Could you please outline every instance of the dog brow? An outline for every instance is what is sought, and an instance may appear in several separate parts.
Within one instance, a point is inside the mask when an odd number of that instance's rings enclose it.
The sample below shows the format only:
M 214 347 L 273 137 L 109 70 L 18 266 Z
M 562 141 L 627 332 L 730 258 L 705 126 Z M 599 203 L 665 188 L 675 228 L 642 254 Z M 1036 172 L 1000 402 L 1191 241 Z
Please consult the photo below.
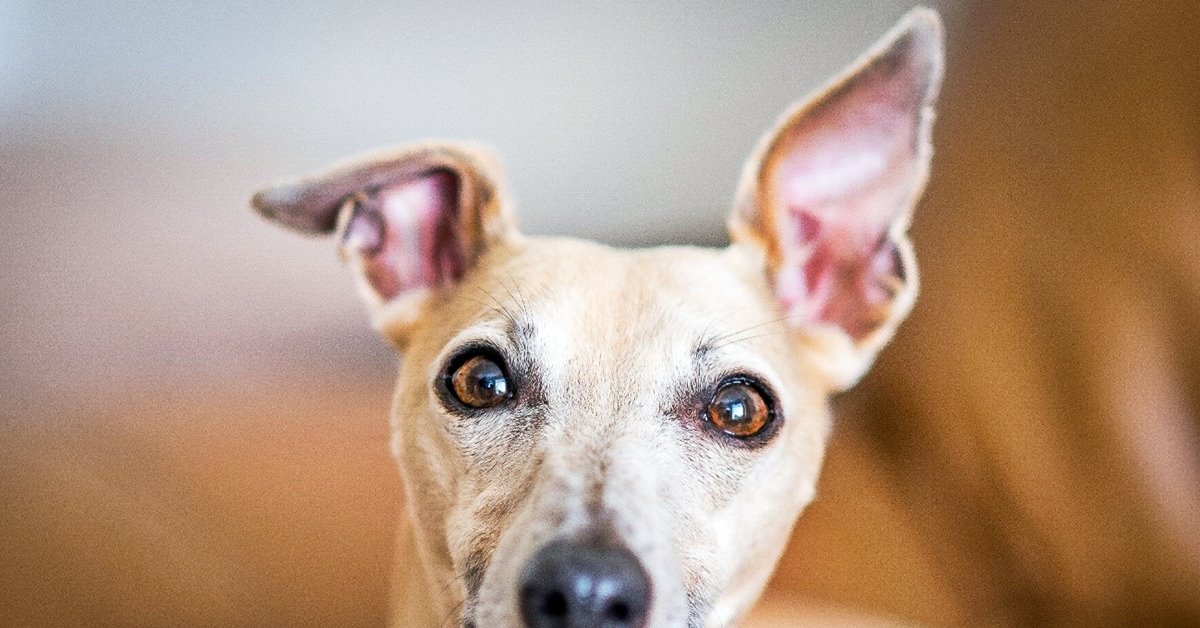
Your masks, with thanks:
M 505 330 L 506 336 L 513 347 L 527 347 L 532 344 L 535 333 L 535 328 L 531 321 L 522 313 L 516 317 L 508 319 L 508 323 Z

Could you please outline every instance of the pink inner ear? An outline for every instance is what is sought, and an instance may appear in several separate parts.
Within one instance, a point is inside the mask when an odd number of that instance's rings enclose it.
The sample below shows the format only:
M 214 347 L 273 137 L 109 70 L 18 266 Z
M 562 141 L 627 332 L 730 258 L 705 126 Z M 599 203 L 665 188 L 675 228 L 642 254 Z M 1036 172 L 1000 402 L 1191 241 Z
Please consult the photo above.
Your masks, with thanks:
M 902 74 L 865 80 L 834 96 L 791 130 L 784 140 L 785 151 L 776 167 L 772 183 L 780 206 L 777 227 L 783 261 L 776 277 L 778 294 L 786 311 L 802 311 L 810 319 L 837 325 L 858 340 L 878 326 L 881 308 L 893 298 L 901 270 L 895 245 L 886 237 L 891 224 L 905 215 L 918 182 L 917 139 L 920 103 L 913 98 L 913 87 Z
M 435 288 L 459 280 L 466 270 L 466 255 L 458 224 L 458 178 L 450 171 L 438 170 L 405 182 L 382 188 L 357 207 L 346 228 L 344 246 L 362 256 L 365 274 L 372 288 L 385 301 L 417 288 Z

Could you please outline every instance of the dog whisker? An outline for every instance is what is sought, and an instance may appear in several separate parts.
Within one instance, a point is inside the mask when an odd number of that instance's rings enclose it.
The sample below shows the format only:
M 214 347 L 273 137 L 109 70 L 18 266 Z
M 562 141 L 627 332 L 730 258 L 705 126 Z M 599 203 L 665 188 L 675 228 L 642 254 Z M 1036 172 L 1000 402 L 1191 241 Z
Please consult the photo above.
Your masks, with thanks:
M 461 623 L 456 618 L 460 616 L 463 607 L 465 603 L 465 599 L 458 602 L 441 622 L 439 622 L 439 627 L 444 626 L 451 626 L 457 623 Z
M 438 626 L 454 625 L 456 616 L 461 616 L 461 612 L 467 601 L 465 595 L 447 614 L 445 618 L 439 622 Z M 456 571 L 453 576 L 447 579 L 446 585 L 442 586 L 437 597 L 444 598 L 453 586 L 463 581 L 465 577 L 465 573 Z
M 786 334 L 790 332 L 790 330 L 785 329 L 778 331 L 752 335 L 735 339 L 729 340 L 713 347 L 715 349 L 755 339 Z
M 457 295 L 455 299 L 459 299 L 474 303 L 503 317 L 511 321 L 511 317 L 503 311 L 493 306 L 472 298 L 461 295 Z
M 715 318 L 709 318 L 704 327 L 698 335 L 697 347 L 703 348 L 708 347 L 721 340 L 724 336 L 712 336 L 714 327 L 727 321 L 733 315 L 750 309 L 750 305 L 725 311 Z M 681 300 L 681 306 L 687 302 Z
M 525 317 L 528 318 L 530 315 L 527 302 L 521 297 L 520 288 L 516 281 L 511 277 L 505 277 L 513 288 L 511 289 L 501 281 L 501 285 Z
M 719 346 L 725 346 L 722 344 L 717 344 L 724 340 L 737 336 L 743 333 L 769 325 L 773 324 L 782 323 L 795 318 L 804 318 L 808 314 L 800 314 L 790 315 L 766 321 L 740 329 L 736 331 L 719 336 L 708 341 Z
M 510 310 L 497 298 L 490 292 L 479 286 L 478 284 L 470 283 L 470 286 L 481 292 L 493 301 L 500 310 L 502 310 L 504 316 L 515 326 L 519 323 Z

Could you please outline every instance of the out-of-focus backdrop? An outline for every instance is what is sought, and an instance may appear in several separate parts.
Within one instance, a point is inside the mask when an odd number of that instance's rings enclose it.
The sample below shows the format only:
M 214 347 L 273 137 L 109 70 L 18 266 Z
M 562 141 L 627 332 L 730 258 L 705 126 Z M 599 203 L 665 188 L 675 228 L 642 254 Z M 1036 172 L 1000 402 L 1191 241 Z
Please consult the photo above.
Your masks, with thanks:
M 383 620 L 399 485 L 387 453 L 386 414 L 395 358 L 372 333 L 329 242 L 299 238 L 258 221 L 245 204 L 256 186 L 372 148 L 430 137 L 484 141 L 503 155 L 525 231 L 577 235 L 623 245 L 724 242 L 723 222 L 742 160 L 778 113 L 843 67 L 902 15 L 911 2 L 499 3 L 48 3 L 0 1 L 0 477 L 0 624 L 22 625 L 372 625 Z M 935 3 L 948 21 L 949 63 L 938 125 L 933 179 L 913 229 L 925 280 L 917 310 L 867 382 L 838 402 L 838 426 L 818 500 L 803 518 L 766 601 L 772 609 L 838 607 L 929 625 L 1200 625 L 1200 14 L 1194 2 L 972 2 Z

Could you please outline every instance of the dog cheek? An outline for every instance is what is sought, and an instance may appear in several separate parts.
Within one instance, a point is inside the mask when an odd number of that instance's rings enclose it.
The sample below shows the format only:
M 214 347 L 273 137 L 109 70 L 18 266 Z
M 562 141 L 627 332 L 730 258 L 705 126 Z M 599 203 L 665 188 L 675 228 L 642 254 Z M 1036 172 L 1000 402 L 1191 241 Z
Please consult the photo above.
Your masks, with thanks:
M 453 519 L 455 523 L 449 534 L 458 541 L 451 543 L 458 550 L 454 552 L 456 570 L 461 573 L 469 596 L 473 598 L 477 596 L 485 576 L 506 530 L 513 529 L 517 514 L 528 493 L 528 487 L 505 485 L 505 490 L 497 491 L 492 484 L 487 486 L 494 490 L 487 490 L 473 499 L 471 507 L 459 508 Z
M 540 543 L 561 525 L 561 517 L 556 517 L 551 513 L 538 512 L 533 503 L 527 500 L 517 508 L 509 512 L 507 517 L 496 530 L 496 544 L 491 550 L 491 559 L 484 572 L 476 594 L 473 613 L 476 626 L 521 626 L 518 603 L 518 580 L 521 569 L 538 548 Z

